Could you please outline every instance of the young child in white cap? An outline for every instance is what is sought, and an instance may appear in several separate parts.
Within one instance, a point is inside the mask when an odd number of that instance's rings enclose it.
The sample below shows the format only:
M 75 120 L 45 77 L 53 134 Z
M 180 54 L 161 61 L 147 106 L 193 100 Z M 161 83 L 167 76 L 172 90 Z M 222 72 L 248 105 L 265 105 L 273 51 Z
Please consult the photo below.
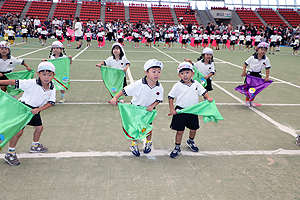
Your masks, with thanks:
M 205 47 L 207 48 L 204 48 L 202 53 L 200 57 L 197 62 L 193 64 L 191 60 L 189 59 L 185 59 L 185 61 L 189 62 L 205 76 L 204 78 L 206 79 L 207 85 L 205 88 L 207 91 L 207 92 L 213 90 L 211 82 L 211 78 L 215 73 L 215 67 L 213 59 L 213 51 L 211 48 Z
M 134 105 L 140 106 L 147 107 L 147 110 L 151 112 L 157 105 L 163 101 L 163 94 L 164 90 L 162 85 L 158 81 L 161 75 L 161 71 L 163 68 L 163 64 L 159 61 L 155 59 L 149 59 L 144 65 L 144 69 L 146 76 L 143 78 L 123 88 L 124 89 L 117 94 L 112 98 L 110 102 L 112 105 L 116 105 L 118 98 L 123 95 L 128 96 L 133 96 L 131 103 Z M 151 150 L 152 144 L 152 130 L 147 137 L 146 144 L 144 149 L 144 153 L 148 154 Z M 136 156 L 141 156 L 138 148 L 138 140 L 133 140 L 130 148 L 132 153 Z
M 184 131 L 186 127 L 190 129 L 189 138 L 186 143 L 190 149 L 194 152 L 198 152 L 199 150 L 194 141 L 196 134 L 197 129 L 199 129 L 199 122 L 198 115 L 190 114 L 182 113 L 184 114 L 177 114 L 176 110 L 180 110 L 199 103 L 199 98 L 200 94 L 210 102 L 213 100 L 206 91 L 201 84 L 197 81 L 192 79 L 194 75 L 194 70 L 192 65 L 188 62 L 184 62 L 180 63 L 177 69 L 178 75 L 181 80 L 173 85 L 171 90 L 168 95 L 170 111 L 170 115 L 173 115 L 172 121 L 170 127 L 171 129 L 176 130 L 175 142 L 175 146 L 174 150 L 170 154 L 170 158 L 177 158 L 181 151 L 181 142 Z M 174 108 L 173 102 L 176 97 L 176 107 Z
M 18 88 L 22 89 L 24 92 L 20 100 L 23 103 L 31 108 L 32 108 L 31 113 L 35 115 L 27 125 L 31 125 L 35 128 L 32 145 L 30 148 L 30 153 L 41 153 L 46 152 L 49 148 L 44 147 L 39 141 L 43 128 L 41 119 L 40 112 L 49 108 L 55 105 L 55 94 L 56 96 L 55 88 L 52 82 L 52 78 L 54 77 L 55 73 L 55 67 L 52 63 L 48 62 L 43 62 L 38 65 L 37 76 L 38 74 L 38 79 L 20 80 L 0 80 L 0 85 L 14 85 Z M 8 152 L 5 156 L 4 159 L 7 163 L 13 166 L 19 165 L 20 163 L 16 155 L 15 150 L 16 145 L 19 139 L 23 133 L 25 127 L 17 133 L 10 141 Z

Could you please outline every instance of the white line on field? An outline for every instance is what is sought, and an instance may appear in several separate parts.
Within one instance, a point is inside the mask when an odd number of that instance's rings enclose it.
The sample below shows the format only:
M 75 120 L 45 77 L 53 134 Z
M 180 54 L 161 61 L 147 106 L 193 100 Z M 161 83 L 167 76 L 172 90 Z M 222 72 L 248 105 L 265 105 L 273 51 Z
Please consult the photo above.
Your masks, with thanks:
M 283 125 L 277 122 L 271 118 L 255 108 L 251 107 L 248 108 L 252 110 L 252 111 L 256 113 L 263 118 L 273 124 L 282 131 L 287 133 L 295 137 L 297 136 L 296 131 L 293 129 Z M 244 101 L 239 98 L 220 86 L 216 83 L 213 83 L 214 85 L 227 94 L 242 104 Z M 179 61 L 178 61 L 167 54 L 161 51 L 154 47 L 153 48 L 155 49 L 163 53 L 163 54 L 176 61 L 179 63 Z M 241 68 L 240 66 L 227 62 L 227 63 L 237 67 Z M 186 49 L 192 52 L 193 52 L 197 53 L 202 54 L 200 53 L 192 50 Z M 220 61 L 225 62 L 225 61 L 215 58 L 215 59 Z M 278 79 L 277 79 L 278 81 L 283 82 L 282 80 Z
M 89 47 L 86 47 L 76 55 L 73 57 L 72 58 L 72 62 L 74 60 L 88 48 Z
M 55 159 L 64 158 L 73 158 L 84 157 L 82 158 L 91 157 L 114 157 L 133 156 L 131 152 L 117 151 L 112 152 L 112 151 L 103 152 L 95 151 L 91 151 L 87 152 L 69 152 L 47 153 L 39 153 L 35 154 L 27 153 L 22 153 L 18 154 L 18 158 L 57 158 Z M 289 155 L 291 156 L 296 155 L 300 155 L 300 150 L 292 150 L 278 149 L 276 150 L 265 150 L 243 151 L 201 151 L 197 152 L 185 151 L 181 151 L 181 154 L 187 156 L 236 156 L 259 155 Z M 169 156 L 171 150 L 157 150 L 153 149 L 149 154 L 145 154 L 141 151 L 141 156 L 147 156 L 148 158 L 152 158 L 156 156 Z M 0 158 L 4 158 L 5 154 L 0 154 Z
M 41 49 L 36 50 L 22 55 L 20 56 L 15 56 L 19 58 L 35 53 L 38 52 L 51 47 L 52 46 L 48 46 L 46 47 L 45 47 Z

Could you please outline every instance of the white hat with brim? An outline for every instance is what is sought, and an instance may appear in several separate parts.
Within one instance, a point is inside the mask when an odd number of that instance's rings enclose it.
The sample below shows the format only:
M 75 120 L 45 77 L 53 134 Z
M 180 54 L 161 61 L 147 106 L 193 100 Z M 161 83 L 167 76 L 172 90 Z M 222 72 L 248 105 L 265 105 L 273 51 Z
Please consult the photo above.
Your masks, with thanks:
M 151 59 L 147 61 L 144 65 L 144 71 L 147 71 L 149 68 L 154 67 L 156 66 L 161 68 L 162 71 L 163 67 L 163 63 L 155 59 Z
M 54 48 L 63 48 L 63 44 L 59 41 L 55 41 L 53 42 L 51 47 Z
M 261 47 L 268 48 L 269 44 L 268 46 L 268 43 L 264 42 L 260 42 L 262 43 L 259 43 L 257 47 L 260 48 Z
M 0 44 L 1 49 L 2 48 L 6 48 L 10 49 L 10 47 L 9 43 L 5 41 L 1 41 Z
M 47 62 L 42 62 L 38 65 L 38 69 L 37 72 L 38 72 L 42 71 L 47 70 L 51 71 L 55 73 L 55 66 L 50 62 L 45 61 Z
M 202 54 L 213 54 L 213 50 L 210 48 L 206 47 L 205 49 L 204 47 Z
M 189 69 L 193 71 L 194 73 L 194 70 L 192 64 L 188 62 L 184 62 L 180 63 L 177 69 L 178 74 L 182 69 Z

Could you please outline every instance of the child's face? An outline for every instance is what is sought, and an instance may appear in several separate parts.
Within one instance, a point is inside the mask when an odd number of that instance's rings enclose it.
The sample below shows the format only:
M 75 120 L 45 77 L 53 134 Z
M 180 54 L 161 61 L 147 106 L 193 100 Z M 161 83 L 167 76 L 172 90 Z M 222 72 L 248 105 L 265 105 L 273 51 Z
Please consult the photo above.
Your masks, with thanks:
M 212 56 L 212 54 L 204 54 L 204 59 L 207 61 L 211 60 Z
M 40 79 L 43 85 L 45 85 L 49 84 L 52 80 L 55 74 L 54 72 L 46 70 L 38 72 L 37 71 L 38 76 Z
M 62 49 L 58 47 L 54 47 L 53 50 L 54 55 L 59 55 L 61 53 Z
M 267 48 L 263 47 L 259 47 L 261 48 L 258 48 L 258 54 L 262 56 L 265 55 L 266 55 L 267 51 Z
M 180 71 L 178 75 L 180 79 L 181 78 L 185 83 L 189 83 L 194 75 L 194 71 L 193 73 L 192 70 L 183 70 L 181 71 Z
M 121 51 L 119 46 L 115 46 L 113 49 L 113 53 L 115 56 L 119 56 L 120 55 L 120 51 Z
M 151 68 L 147 71 L 145 71 L 145 73 L 148 78 L 149 79 L 153 82 L 154 82 L 158 81 L 161 75 L 161 68 Z
M 0 53 L 2 56 L 6 56 L 10 51 L 8 48 L 2 47 L 0 49 Z

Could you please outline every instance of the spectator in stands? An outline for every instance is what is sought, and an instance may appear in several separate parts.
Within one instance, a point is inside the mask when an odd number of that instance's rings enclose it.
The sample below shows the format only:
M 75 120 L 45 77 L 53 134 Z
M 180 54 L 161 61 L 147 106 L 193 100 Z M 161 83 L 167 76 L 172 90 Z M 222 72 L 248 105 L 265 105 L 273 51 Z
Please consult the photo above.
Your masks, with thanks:
M 37 15 L 35 20 L 34 18 L 34 28 L 36 29 L 39 27 L 37 26 L 41 24 L 41 23 L 39 19 L 38 20 L 38 16 Z
M 68 19 L 66 21 L 66 25 L 69 25 L 67 26 L 72 27 L 73 25 L 73 23 L 71 19 L 70 20 L 71 15 L 69 15 Z
M 54 20 L 52 22 L 53 27 L 51 28 L 58 27 L 60 22 L 59 23 L 59 19 L 58 21 L 56 17 L 54 17 Z
M 44 21 L 44 25 L 47 29 L 51 28 L 51 23 L 50 18 L 48 18 Z
M 183 20 L 183 17 L 181 17 L 183 16 L 179 17 L 179 20 L 182 24 Z
M 12 23 L 13 29 L 16 33 L 18 31 L 16 29 L 19 24 L 19 19 L 16 14 L 14 14 L 12 20 L 14 21 Z
M 222 21 L 219 27 L 220 33 L 223 33 L 224 29 L 225 31 L 225 27 Z

